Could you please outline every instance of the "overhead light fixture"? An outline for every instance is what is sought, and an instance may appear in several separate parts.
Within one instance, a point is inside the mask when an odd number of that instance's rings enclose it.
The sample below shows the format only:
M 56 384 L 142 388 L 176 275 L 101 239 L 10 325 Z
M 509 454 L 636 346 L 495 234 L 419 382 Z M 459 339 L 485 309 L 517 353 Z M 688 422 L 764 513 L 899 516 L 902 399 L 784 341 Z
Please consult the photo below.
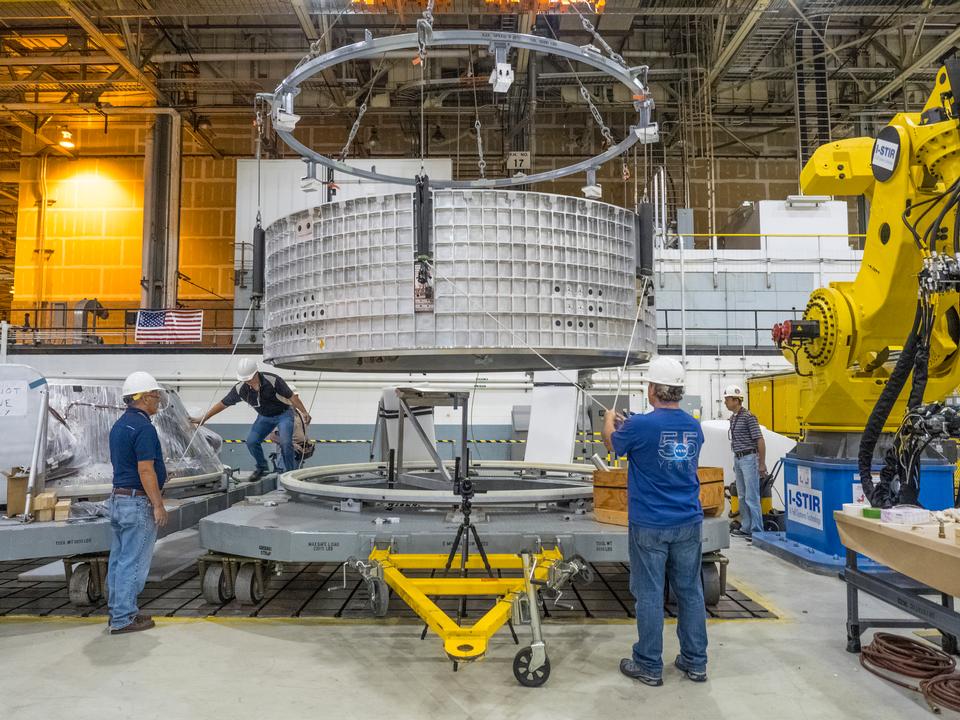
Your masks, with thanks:
M 65 127 L 60 128 L 60 135 L 59 146 L 68 149 L 73 149 L 75 145 L 71 131 Z
M 437 124 L 431 136 L 431 141 L 438 143 L 444 142 L 447 138 L 442 131 L 441 127 Z
M 372 149 L 376 147 L 379 143 L 378 129 L 374 127 L 371 131 L 367 144 L 368 148 Z
M 212 130 L 212 123 L 209 118 L 204 116 L 199 118 L 197 125 L 197 129 L 203 131 L 208 131 Z

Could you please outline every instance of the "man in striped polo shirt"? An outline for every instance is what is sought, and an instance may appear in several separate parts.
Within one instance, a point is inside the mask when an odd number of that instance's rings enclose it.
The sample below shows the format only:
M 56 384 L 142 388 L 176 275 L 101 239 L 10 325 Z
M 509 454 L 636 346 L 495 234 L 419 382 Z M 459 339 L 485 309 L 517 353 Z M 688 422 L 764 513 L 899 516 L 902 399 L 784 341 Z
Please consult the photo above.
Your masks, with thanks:
M 728 434 L 734 455 L 734 467 L 740 512 L 740 528 L 731 532 L 734 535 L 752 539 L 753 532 L 762 532 L 763 524 L 760 496 L 760 477 L 767 472 L 765 461 L 766 449 L 760 426 L 755 416 L 743 406 L 744 394 L 742 388 L 736 385 L 729 385 L 724 392 L 725 407 L 731 412 L 730 425 Z

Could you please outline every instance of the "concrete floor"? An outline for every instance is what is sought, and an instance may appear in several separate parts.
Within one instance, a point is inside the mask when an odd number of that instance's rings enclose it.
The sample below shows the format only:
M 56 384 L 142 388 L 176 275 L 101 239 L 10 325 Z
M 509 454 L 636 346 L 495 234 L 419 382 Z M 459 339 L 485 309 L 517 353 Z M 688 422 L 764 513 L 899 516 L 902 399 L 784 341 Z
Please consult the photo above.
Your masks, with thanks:
M 547 685 L 538 689 L 521 688 L 512 677 L 511 664 L 515 649 L 506 630 L 496 637 L 486 660 L 453 673 L 435 636 L 421 643 L 417 626 L 326 624 L 320 621 L 253 619 L 219 620 L 163 619 L 155 630 L 129 636 L 109 637 L 102 621 L 62 619 L 0 621 L 0 687 L 4 687 L 4 716 L 23 720 L 68 716 L 73 720 L 135 717 L 139 720 L 207 717 L 296 719 L 326 717 L 365 718 L 550 718 L 673 718 L 762 718 L 912 718 L 930 714 L 923 700 L 862 670 L 856 656 L 845 653 L 844 586 L 837 579 L 808 574 L 738 540 L 729 552 L 731 581 L 780 615 L 781 620 L 712 621 L 710 625 L 710 682 L 698 686 L 668 668 L 663 688 L 645 687 L 618 674 L 618 661 L 628 653 L 636 631 L 631 624 L 549 624 L 545 633 L 553 672 Z M 666 626 L 665 657 L 668 665 L 678 650 L 673 624 Z M 864 598 L 863 613 L 890 615 L 892 610 Z

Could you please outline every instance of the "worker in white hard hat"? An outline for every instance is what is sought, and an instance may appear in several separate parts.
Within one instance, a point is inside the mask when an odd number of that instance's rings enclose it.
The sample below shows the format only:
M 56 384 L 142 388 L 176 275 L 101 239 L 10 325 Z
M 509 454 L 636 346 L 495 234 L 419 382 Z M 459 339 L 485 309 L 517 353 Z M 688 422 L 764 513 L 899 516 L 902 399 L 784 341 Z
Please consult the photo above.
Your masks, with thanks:
M 743 389 L 739 385 L 731 384 L 724 389 L 724 404 L 731 413 L 728 435 L 734 456 L 734 468 L 740 512 L 740 527 L 732 530 L 731 534 L 751 540 L 754 532 L 763 532 L 763 520 L 760 495 L 760 478 L 768 472 L 765 463 L 766 450 L 763 435 L 757 418 L 743 406 L 744 396 Z
M 704 437 L 699 422 L 678 406 L 684 394 L 685 374 L 683 366 L 673 358 L 659 357 L 651 362 L 643 378 L 652 412 L 627 418 L 611 409 L 605 412 L 602 436 L 607 449 L 628 458 L 628 500 L 630 587 L 636 601 L 638 640 L 633 647 L 632 657 L 621 660 L 620 669 L 623 674 L 651 686 L 662 686 L 663 611 L 664 579 L 668 580 L 677 597 L 680 652 L 673 663 L 689 680 L 706 682 L 707 648 L 706 617 L 701 579 L 702 548 L 701 535 L 703 513 L 699 498 L 698 460 Z
M 109 558 L 107 579 L 110 634 L 122 634 L 149 629 L 155 624 L 150 616 L 139 613 L 137 600 L 144 587 L 150 566 L 158 528 L 166 525 L 168 517 L 161 494 L 167 475 L 160 439 L 150 418 L 159 411 L 162 398 L 160 384 L 149 373 L 138 371 L 127 377 L 122 386 L 122 396 L 127 409 L 112 427 L 109 438 L 113 478 L 110 515 L 113 538 Z
M 300 400 L 281 377 L 273 373 L 260 371 L 256 361 L 250 358 L 243 358 L 238 362 L 237 375 L 238 382 L 222 400 L 218 402 L 201 418 L 191 420 L 202 425 L 228 407 L 244 401 L 257 411 L 257 417 L 246 439 L 247 448 L 255 462 L 255 470 L 249 479 L 257 480 L 268 472 L 269 468 L 261 444 L 275 428 L 278 432 L 281 456 L 285 470 L 290 471 L 297 467 L 293 444 L 294 421 L 294 408 L 302 414 L 307 425 L 312 419 Z

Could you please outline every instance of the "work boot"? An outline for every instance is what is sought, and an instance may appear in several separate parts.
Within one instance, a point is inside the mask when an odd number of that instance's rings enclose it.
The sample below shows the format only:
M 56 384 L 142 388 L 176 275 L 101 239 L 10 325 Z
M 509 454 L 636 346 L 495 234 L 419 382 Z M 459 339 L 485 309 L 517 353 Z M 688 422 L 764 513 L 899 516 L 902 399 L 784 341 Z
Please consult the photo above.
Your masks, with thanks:
M 681 656 L 679 654 L 675 660 L 675 667 L 683 673 L 684 673 L 686 677 L 692 681 L 701 683 L 707 681 L 707 677 L 706 672 L 700 672 L 689 669 L 682 660 Z
M 263 469 L 257 468 L 251 474 L 247 480 L 251 482 L 255 482 L 259 480 L 267 474 L 267 470 Z
M 146 630 L 155 627 L 155 623 L 152 619 L 137 615 L 130 624 L 118 629 L 111 629 L 111 635 L 124 634 Z
M 636 662 L 629 658 L 623 658 L 620 663 L 620 669 L 621 673 L 631 678 L 639 681 L 649 686 L 655 687 L 662 686 L 663 682 L 661 677 L 651 675 L 641 668 Z

